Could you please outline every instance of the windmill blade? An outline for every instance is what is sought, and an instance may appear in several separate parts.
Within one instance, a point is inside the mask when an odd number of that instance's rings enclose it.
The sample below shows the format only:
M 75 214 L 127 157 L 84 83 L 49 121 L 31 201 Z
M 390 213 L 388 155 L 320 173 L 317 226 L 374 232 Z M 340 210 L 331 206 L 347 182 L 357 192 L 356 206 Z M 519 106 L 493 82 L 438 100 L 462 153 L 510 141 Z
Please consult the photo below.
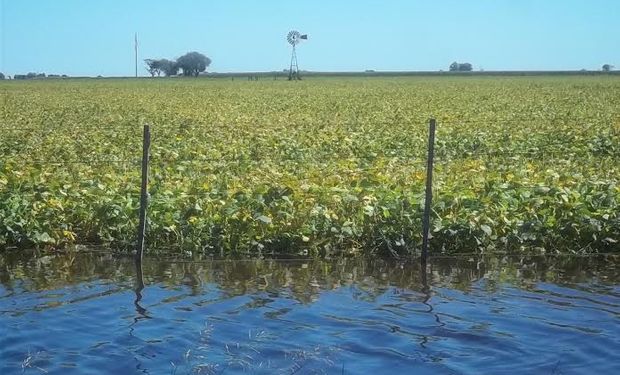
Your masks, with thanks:
M 297 31 L 290 31 L 287 36 L 287 42 L 288 40 L 289 44 L 294 45 L 298 44 L 301 37 L 301 34 Z

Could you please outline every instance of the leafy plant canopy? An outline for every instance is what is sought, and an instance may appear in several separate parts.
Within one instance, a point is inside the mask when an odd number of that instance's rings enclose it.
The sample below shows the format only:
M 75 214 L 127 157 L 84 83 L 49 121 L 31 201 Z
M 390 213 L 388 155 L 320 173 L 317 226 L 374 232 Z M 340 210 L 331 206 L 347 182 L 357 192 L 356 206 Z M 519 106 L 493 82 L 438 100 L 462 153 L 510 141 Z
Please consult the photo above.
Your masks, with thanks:
M 471 78 L 313 79 L 293 85 L 280 81 L 169 80 L 43 81 L 0 83 L 3 97 L 0 116 L 0 247 L 60 247 L 77 243 L 94 243 L 129 249 L 135 241 L 138 216 L 142 124 L 151 124 L 153 133 L 147 241 L 151 250 L 170 248 L 218 254 L 257 252 L 328 254 L 345 252 L 390 255 L 411 254 L 419 250 L 424 193 L 428 119 L 435 115 L 438 121 L 431 244 L 432 253 L 477 252 L 598 252 L 619 250 L 620 234 L 620 79 L 606 77 Z

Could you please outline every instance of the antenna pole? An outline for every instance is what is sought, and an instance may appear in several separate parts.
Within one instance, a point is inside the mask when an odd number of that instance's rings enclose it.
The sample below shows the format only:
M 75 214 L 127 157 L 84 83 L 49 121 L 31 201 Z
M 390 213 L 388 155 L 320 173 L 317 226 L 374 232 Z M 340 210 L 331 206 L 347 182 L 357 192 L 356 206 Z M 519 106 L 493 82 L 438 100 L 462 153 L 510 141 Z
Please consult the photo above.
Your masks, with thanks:
M 138 44 L 137 33 L 135 33 L 135 37 L 134 39 L 135 43 L 134 47 L 135 51 L 135 76 L 137 79 L 138 75 Z

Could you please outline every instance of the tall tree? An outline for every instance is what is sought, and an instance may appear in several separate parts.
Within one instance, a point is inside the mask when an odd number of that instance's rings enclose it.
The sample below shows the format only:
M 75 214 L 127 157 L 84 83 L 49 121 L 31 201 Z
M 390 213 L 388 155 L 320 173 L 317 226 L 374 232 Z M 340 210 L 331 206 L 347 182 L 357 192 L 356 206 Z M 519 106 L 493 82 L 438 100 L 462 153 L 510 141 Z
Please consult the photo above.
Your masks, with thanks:
M 1 72 L 0 73 L 0 80 L 4 80 L 5 79 L 5 75 Z
M 602 66 L 602 70 L 605 72 L 609 72 L 613 70 L 614 68 L 615 67 L 609 64 L 605 64 Z
M 468 63 L 460 63 L 454 62 L 450 65 L 449 70 L 452 72 L 469 72 L 473 70 L 473 68 L 472 64 Z
M 186 76 L 192 76 L 197 77 L 200 72 L 204 72 L 211 63 L 211 59 L 204 55 L 197 52 L 190 52 L 178 58 L 176 62 L 179 68 L 183 70 L 183 74 Z
M 160 59 L 159 62 L 160 68 L 163 73 L 168 77 L 177 75 L 179 70 L 179 66 L 178 66 L 177 62 L 168 60 L 166 59 Z
M 468 63 L 462 63 L 464 64 L 459 64 L 459 71 L 466 72 L 470 72 L 474 69 L 473 68 L 472 64 Z
M 162 73 L 167 76 L 173 76 L 178 75 L 179 67 L 175 61 L 171 61 L 166 59 L 146 59 L 144 61 L 146 65 L 146 69 L 153 77 L 156 75 L 159 77 Z
M 149 59 L 144 60 L 144 61 L 147 66 L 146 70 L 150 73 L 152 77 L 155 77 L 155 75 L 160 76 L 162 72 L 161 65 L 161 60 Z

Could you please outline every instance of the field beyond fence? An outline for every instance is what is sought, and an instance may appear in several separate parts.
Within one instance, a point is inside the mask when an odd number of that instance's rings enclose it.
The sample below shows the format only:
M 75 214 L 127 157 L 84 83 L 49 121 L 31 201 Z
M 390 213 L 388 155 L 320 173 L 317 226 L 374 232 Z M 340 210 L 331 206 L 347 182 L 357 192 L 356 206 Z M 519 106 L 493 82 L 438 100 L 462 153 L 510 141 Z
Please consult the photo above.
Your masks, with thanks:
M 609 76 L 592 77 L 461 78 L 339 79 L 308 80 L 292 84 L 282 81 L 139 80 L 0 82 L 0 248 L 59 248 L 75 244 L 100 245 L 129 250 L 136 246 L 140 195 L 143 124 L 151 125 L 149 202 L 146 237 L 147 251 L 177 251 L 213 254 L 322 254 L 361 253 L 401 256 L 420 253 L 428 145 L 428 118 L 437 118 L 429 244 L 431 254 L 463 252 L 607 252 L 620 250 L 620 78 Z

